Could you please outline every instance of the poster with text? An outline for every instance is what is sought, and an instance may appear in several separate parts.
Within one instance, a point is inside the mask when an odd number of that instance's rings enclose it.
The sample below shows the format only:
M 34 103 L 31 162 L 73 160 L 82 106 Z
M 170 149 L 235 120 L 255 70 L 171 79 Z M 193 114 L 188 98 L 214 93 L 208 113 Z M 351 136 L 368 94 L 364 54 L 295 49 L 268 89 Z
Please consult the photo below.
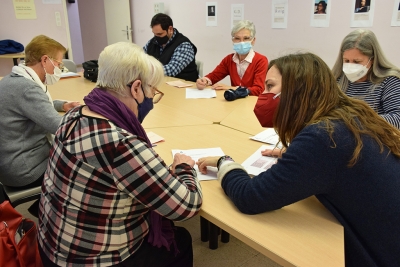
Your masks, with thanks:
M 34 0 L 13 0 L 14 9 L 16 17 L 16 19 L 37 19 L 36 10 Z
M 312 27 L 329 27 L 330 17 L 331 4 L 333 0 L 311 0 L 312 7 L 310 25 Z
M 400 0 L 395 0 L 394 2 L 393 13 L 392 17 L 391 26 L 400 26 Z
M 272 28 L 287 28 L 288 12 L 288 0 L 273 0 L 272 3 L 272 17 L 271 15 L 272 21 Z
M 217 2 L 206 2 L 206 26 L 217 26 Z
M 244 4 L 232 4 L 231 7 L 231 29 L 237 23 L 242 20 L 244 20 Z
M 353 0 L 353 3 L 351 13 L 351 27 L 372 27 L 373 25 L 373 21 L 375 6 L 375 0 Z

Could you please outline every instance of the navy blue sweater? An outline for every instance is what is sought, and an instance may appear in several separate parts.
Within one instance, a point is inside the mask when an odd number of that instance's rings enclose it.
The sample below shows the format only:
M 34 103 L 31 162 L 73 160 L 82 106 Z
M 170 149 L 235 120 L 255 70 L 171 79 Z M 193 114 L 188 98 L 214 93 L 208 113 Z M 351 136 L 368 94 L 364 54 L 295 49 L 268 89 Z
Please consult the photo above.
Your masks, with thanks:
M 354 138 L 350 131 L 341 123 L 336 123 L 333 137 L 335 144 L 331 140 L 327 132 L 317 124 L 305 127 L 292 141 L 286 152 L 270 169 L 251 179 L 245 171 L 238 169 L 228 170 L 222 180 L 222 188 L 242 213 L 255 214 L 277 209 L 313 195 L 333 214 L 344 227 L 345 241 L 345 256 L 346 266 L 400 266 L 400 159 L 389 153 L 387 148 L 380 154 L 378 144 L 369 137 L 363 137 L 363 146 L 359 160 L 351 169 L 347 165 L 352 156 L 355 145 Z M 223 168 L 233 168 L 228 164 L 224 164 L 219 172 L 224 172 Z

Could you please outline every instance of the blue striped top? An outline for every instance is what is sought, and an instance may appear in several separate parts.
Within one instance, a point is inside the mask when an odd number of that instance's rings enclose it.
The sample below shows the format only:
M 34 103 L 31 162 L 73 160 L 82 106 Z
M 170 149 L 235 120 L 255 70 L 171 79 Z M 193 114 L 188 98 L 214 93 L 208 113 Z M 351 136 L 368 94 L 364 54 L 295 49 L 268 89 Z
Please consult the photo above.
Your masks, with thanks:
M 387 121 L 391 124 L 400 129 L 400 79 L 394 76 L 390 76 L 385 78 L 382 83 L 377 85 L 373 89 L 374 85 L 371 81 L 369 81 L 354 83 L 349 82 L 349 84 L 346 92 L 345 92 L 348 96 L 363 100 L 368 103 L 370 107 L 374 110 Z

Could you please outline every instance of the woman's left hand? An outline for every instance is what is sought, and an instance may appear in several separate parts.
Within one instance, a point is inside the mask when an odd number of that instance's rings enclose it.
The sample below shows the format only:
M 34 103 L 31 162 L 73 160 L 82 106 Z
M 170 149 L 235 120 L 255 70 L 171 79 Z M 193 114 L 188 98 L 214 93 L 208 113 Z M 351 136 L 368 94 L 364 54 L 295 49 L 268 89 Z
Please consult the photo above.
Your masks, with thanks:
M 63 104 L 63 110 L 66 112 L 73 108 L 77 106 L 78 106 L 82 105 L 79 103 L 81 102 L 75 101 L 71 102 L 67 102 Z
M 206 157 L 198 159 L 198 160 L 196 163 L 198 166 L 199 171 L 203 174 L 207 174 L 207 168 L 208 166 L 213 167 L 217 167 L 217 165 L 219 158 L 222 158 L 219 156 L 214 156 L 212 157 Z

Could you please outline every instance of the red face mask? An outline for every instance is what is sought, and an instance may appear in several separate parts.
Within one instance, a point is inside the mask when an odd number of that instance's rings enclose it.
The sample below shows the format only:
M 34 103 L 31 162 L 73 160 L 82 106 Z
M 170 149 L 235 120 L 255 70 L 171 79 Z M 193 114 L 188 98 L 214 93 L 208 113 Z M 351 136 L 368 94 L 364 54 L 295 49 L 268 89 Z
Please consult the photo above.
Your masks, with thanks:
M 254 109 L 254 112 L 262 127 L 273 127 L 273 118 L 277 107 L 280 101 L 280 100 L 279 96 L 274 99 L 275 94 L 273 93 L 267 93 L 259 95 L 257 102 Z

